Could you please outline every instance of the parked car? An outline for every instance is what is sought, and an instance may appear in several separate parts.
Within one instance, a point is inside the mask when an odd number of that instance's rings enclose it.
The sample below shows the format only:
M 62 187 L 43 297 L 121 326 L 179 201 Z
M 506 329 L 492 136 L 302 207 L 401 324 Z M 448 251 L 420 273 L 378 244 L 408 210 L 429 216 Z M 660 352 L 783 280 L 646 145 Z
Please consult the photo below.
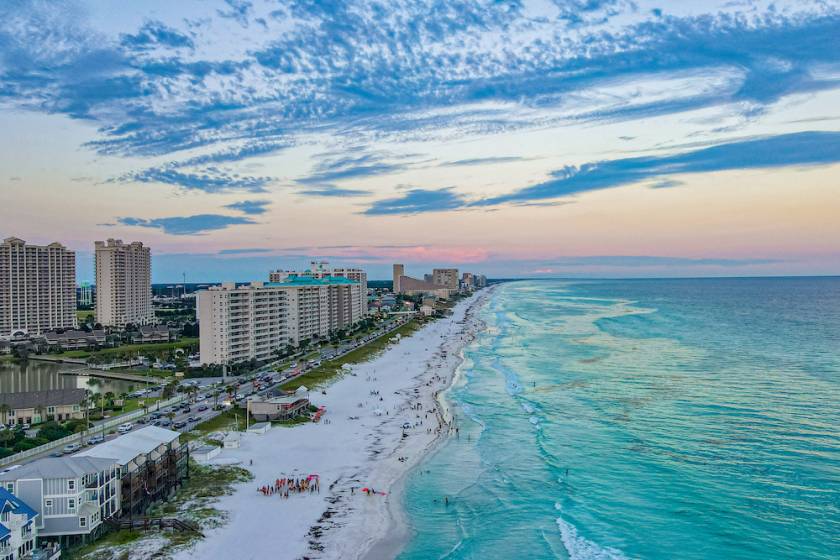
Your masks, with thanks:
M 104 436 L 93 436 L 87 440 L 88 445 L 95 445 L 104 442 L 105 440 Z
M 200 413 L 201 412 L 208 410 L 208 407 L 205 405 L 200 405 L 202 406 L 198 406 L 197 409 Z
M 125 424 L 121 424 L 118 428 L 118 433 L 123 434 L 127 433 L 133 429 L 133 424 L 129 423 L 123 423 Z
M 176 429 L 181 429 L 185 427 L 186 426 L 186 422 L 181 421 L 173 423 L 173 427 Z
M 195 416 L 189 416 L 187 420 L 190 422 L 198 422 L 199 420 L 199 418 Z
M 142 418 L 137 419 L 136 422 L 138 424 L 146 424 L 147 420 L 146 419 L 141 417 Z
M 184 406 L 182 409 L 182 410 L 184 413 L 188 413 L 191 412 L 191 407 L 187 406 Z
M 162 419 L 159 421 L 159 425 L 162 427 L 167 427 L 171 425 L 172 424 L 171 420 L 167 419 Z
M 62 451 L 63 454 L 69 454 L 74 453 L 80 450 L 81 449 L 81 445 L 77 443 L 76 443 L 65 445 Z

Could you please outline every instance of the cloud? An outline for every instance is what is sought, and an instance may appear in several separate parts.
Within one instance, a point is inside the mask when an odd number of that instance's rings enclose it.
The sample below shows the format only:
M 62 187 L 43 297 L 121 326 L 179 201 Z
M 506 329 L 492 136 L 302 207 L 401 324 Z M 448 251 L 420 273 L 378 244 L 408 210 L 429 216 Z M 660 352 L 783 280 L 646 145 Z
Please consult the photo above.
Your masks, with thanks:
M 449 167 L 454 166 L 463 166 L 486 165 L 518 161 L 522 161 L 524 158 L 517 156 L 499 156 L 497 157 L 490 157 L 466 159 L 451 161 L 442 163 L 441 166 L 445 166 Z
M 673 188 L 684 184 L 683 182 L 678 180 L 665 178 L 657 181 L 650 185 L 650 188 L 657 189 Z
M 690 258 L 680 257 L 636 255 L 626 256 L 595 256 L 563 257 L 542 263 L 547 269 L 544 273 L 556 272 L 559 267 L 589 267 L 596 266 L 629 268 L 642 267 L 704 267 L 708 266 L 721 267 L 739 267 L 743 266 L 776 264 L 784 261 L 776 259 L 756 258 Z
M 489 157 L 465 159 L 445 162 L 440 165 L 443 167 L 476 166 L 500 164 L 527 160 L 528 158 L 517 156 L 496 156 L 494 157 Z
M 568 167 L 554 171 L 550 180 L 508 194 L 484 199 L 470 204 L 477 206 L 490 206 L 505 203 L 552 199 L 589 191 L 619 187 L 636 183 L 648 179 L 664 178 L 672 175 L 723 171 L 736 169 L 767 168 L 786 166 L 809 166 L 840 162 L 840 132 L 802 132 L 721 144 L 671 155 L 627 158 L 590 163 L 577 167 Z
M 353 179 L 394 173 L 405 169 L 406 165 L 402 163 L 384 161 L 387 156 L 375 153 L 370 153 L 359 156 L 349 156 L 327 159 L 318 163 L 313 172 L 308 176 L 297 179 L 298 183 L 304 185 L 321 185 L 347 179 Z
M 173 164 L 129 173 L 122 176 L 117 180 L 121 182 L 163 183 L 191 190 L 197 190 L 214 193 L 232 191 L 265 192 L 267 186 L 275 180 L 271 177 L 249 176 L 243 176 L 237 173 L 211 166 L 196 172 L 183 171 Z
M 266 206 L 270 204 L 271 200 L 246 200 L 226 205 L 225 208 L 235 210 L 250 215 L 258 215 L 267 212 Z
M 265 253 L 274 252 L 274 249 L 266 248 L 241 248 L 237 249 L 225 249 L 218 251 L 217 255 L 235 255 L 246 254 Z
M 0 100 L 23 109 L 78 118 L 96 126 L 99 137 L 85 145 L 99 153 L 127 156 L 161 156 L 205 147 L 241 159 L 254 156 L 246 151 L 234 156 L 230 145 L 289 140 L 308 133 L 340 135 L 365 143 L 384 138 L 427 137 L 450 138 L 455 134 L 489 134 L 510 128 L 544 126 L 546 119 L 597 121 L 641 118 L 714 106 L 741 107 L 746 116 L 754 116 L 784 97 L 840 87 L 838 74 L 818 70 L 835 62 L 840 46 L 840 12 L 832 3 L 804 1 L 766 8 L 727 1 L 683 17 L 638 9 L 633 2 L 554 2 L 548 11 L 517 2 L 478 3 L 464 0 L 329 2 L 281 2 L 269 16 L 243 0 L 228 0 L 224 9 L 207 12 L 207 23 L 188 25 L 177 15 L 143 23 L 135 32 L 119 34 L 96 28 L 109 18 L 86 18 L 88 10 L 74 4 L 6 0 L 0 8 Z M 398 163 L 376 162 L 317 172 L 302 181 L 314 184 L 395 172 Z M 224 40 L 259 18 L 265 27 L 251 26 L 247 43 Z M 191 184 L 193 179 L 177 177 L 176 182 Z
M 457 209 L 465 206 L 465 200 L 461 195 L 455 192 L 453 187 L 436 190 L 429 190 L 416 188 L 408 190 L 401 196 L 393 198 L 378 200 L 362 213 L 368 215 L 382 215 L 413 214 Z
M 183 48 L 194 49 L 194 44 L 191 38 L 175 29 L 167 26 L 163 23 L 159 21 L 148 21 L 134 34 L 125 34 L 121 36 L 121 44 L 131 49 L 144 50 L 160 47 Z
M 172 235 L 185 235 L 200 234 L 210 231 L 225 229 L 231 225 L 252 224 L 258 223 L 246 217 L 220 215 L 216 214 L 202 214 L 191 216 L 156 218 L 150 219 L 131 217 L 124 217 L 118 218 L 118 224 L 126 226 L 132 226 L 161 229 L 166 233 Z
M 320 185 L 317 185 L 298 191 L 299 194 L 318 197 L 357 197 L 368 196 L 372 194 L 372 192 L 367 190 L 344 188 L 329 184 L 324 184 Z

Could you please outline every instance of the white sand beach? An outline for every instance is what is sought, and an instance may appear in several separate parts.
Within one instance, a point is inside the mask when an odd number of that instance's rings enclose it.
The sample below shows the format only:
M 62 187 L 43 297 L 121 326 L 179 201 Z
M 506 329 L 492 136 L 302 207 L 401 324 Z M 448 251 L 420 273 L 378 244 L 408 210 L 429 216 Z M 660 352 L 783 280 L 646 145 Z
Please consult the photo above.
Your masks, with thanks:
M 233 494 L 220 499 L 216 507 L 229 513 L 227 524 L 207 532 L 205 538 L 176 556 L 179 560 L 191 558 L 281 559 L 322 558 L 386 558 L 396 556 L 408 534 L 402 515 L 399 492 L 405 475 L 448 430 L 436 394 L 448 387 L 461 360 L 461 349 L 471 340 L 478 325 L 473 312 L 485 301 L 491 290 L 485 290 L 458 304 L 451 316 L 432 323 L 394 345 L 372 361 L 354 366 L 353 372 L 326 388 L 326 394 L 314 390 L 310 395 L 314 405 L 327 407 L 322 422 L 275 428 L 262 435 L 243 434 L 240 449 L 224 449 L 218 460 L 225 462 L 237 460 L 254 474 L 253 482 L 236 486 Z M 262 495 L 257 488 L 283 477 L 301 478 L 313 473 L 321 476 L 320 493 L 291 494 L 289 498 Z M 375 489 L 376 495 L 366 495 L 361 488 Z

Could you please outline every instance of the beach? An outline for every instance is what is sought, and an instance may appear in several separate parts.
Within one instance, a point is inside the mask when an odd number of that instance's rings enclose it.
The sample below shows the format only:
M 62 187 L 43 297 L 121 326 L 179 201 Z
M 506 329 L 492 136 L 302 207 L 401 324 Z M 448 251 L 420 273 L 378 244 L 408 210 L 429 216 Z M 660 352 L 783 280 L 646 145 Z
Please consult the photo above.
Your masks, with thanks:
M 405 476 L 442 437 L 455 432 L 439 393 L 449 387 L 462 358 L 461 352 L 481 326 L 475 315 L 492 290 L 484 290 L 457 304 L 450 316 L 429 323 L 411 336 L 402 338 L 373 360 L 353 366 L 352 371 L 330 385 L 310 392 L 312 404 L 327 408 L 320 422 L 287 427 L 276 427 L 263 434 L 243 433 L 239 449 L 224 449 L 216 460 L 220 464 L 238 464 L 253 472 L 254 481 L 234 487 L 234 492 L 214 505 L 228 515 L 225 525 L 206 531 L 206 537 L 193 546 L 178 553 L 175 558 L 325 558 L 386 558 L 396 556 L 409 535 L 401 505 L 401 488 Z M 265 494 L 257 489 L 285 478 L 320 480 L 319 491 Z

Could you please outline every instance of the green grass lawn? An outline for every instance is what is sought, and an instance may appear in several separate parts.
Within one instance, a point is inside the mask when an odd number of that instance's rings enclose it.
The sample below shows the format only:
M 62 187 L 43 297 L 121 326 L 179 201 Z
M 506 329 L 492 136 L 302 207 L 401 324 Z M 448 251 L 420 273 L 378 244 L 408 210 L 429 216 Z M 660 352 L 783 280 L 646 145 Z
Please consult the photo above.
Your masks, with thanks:
M 421 326 L 415 319 L 384 335 L 359 348 L 352 351 L 340 358 L 326 362 L 320 366 L 286 383 L 283 388 L 287 390 L 294 390 L 303 385 L 309 388 L 315 388 L 332 381 L 343 372 L 341 368 L 343 364 L 357 364 L 367 361 L 384 350 L 389 344 L 390 339 L 399 334 L 404 337 L 412 334 Z
M 81 326 L 84 322 L 88 315 L 93 315 L 95 319 L 95 310 L 76 310 L 76 314 L 77 320 Z

